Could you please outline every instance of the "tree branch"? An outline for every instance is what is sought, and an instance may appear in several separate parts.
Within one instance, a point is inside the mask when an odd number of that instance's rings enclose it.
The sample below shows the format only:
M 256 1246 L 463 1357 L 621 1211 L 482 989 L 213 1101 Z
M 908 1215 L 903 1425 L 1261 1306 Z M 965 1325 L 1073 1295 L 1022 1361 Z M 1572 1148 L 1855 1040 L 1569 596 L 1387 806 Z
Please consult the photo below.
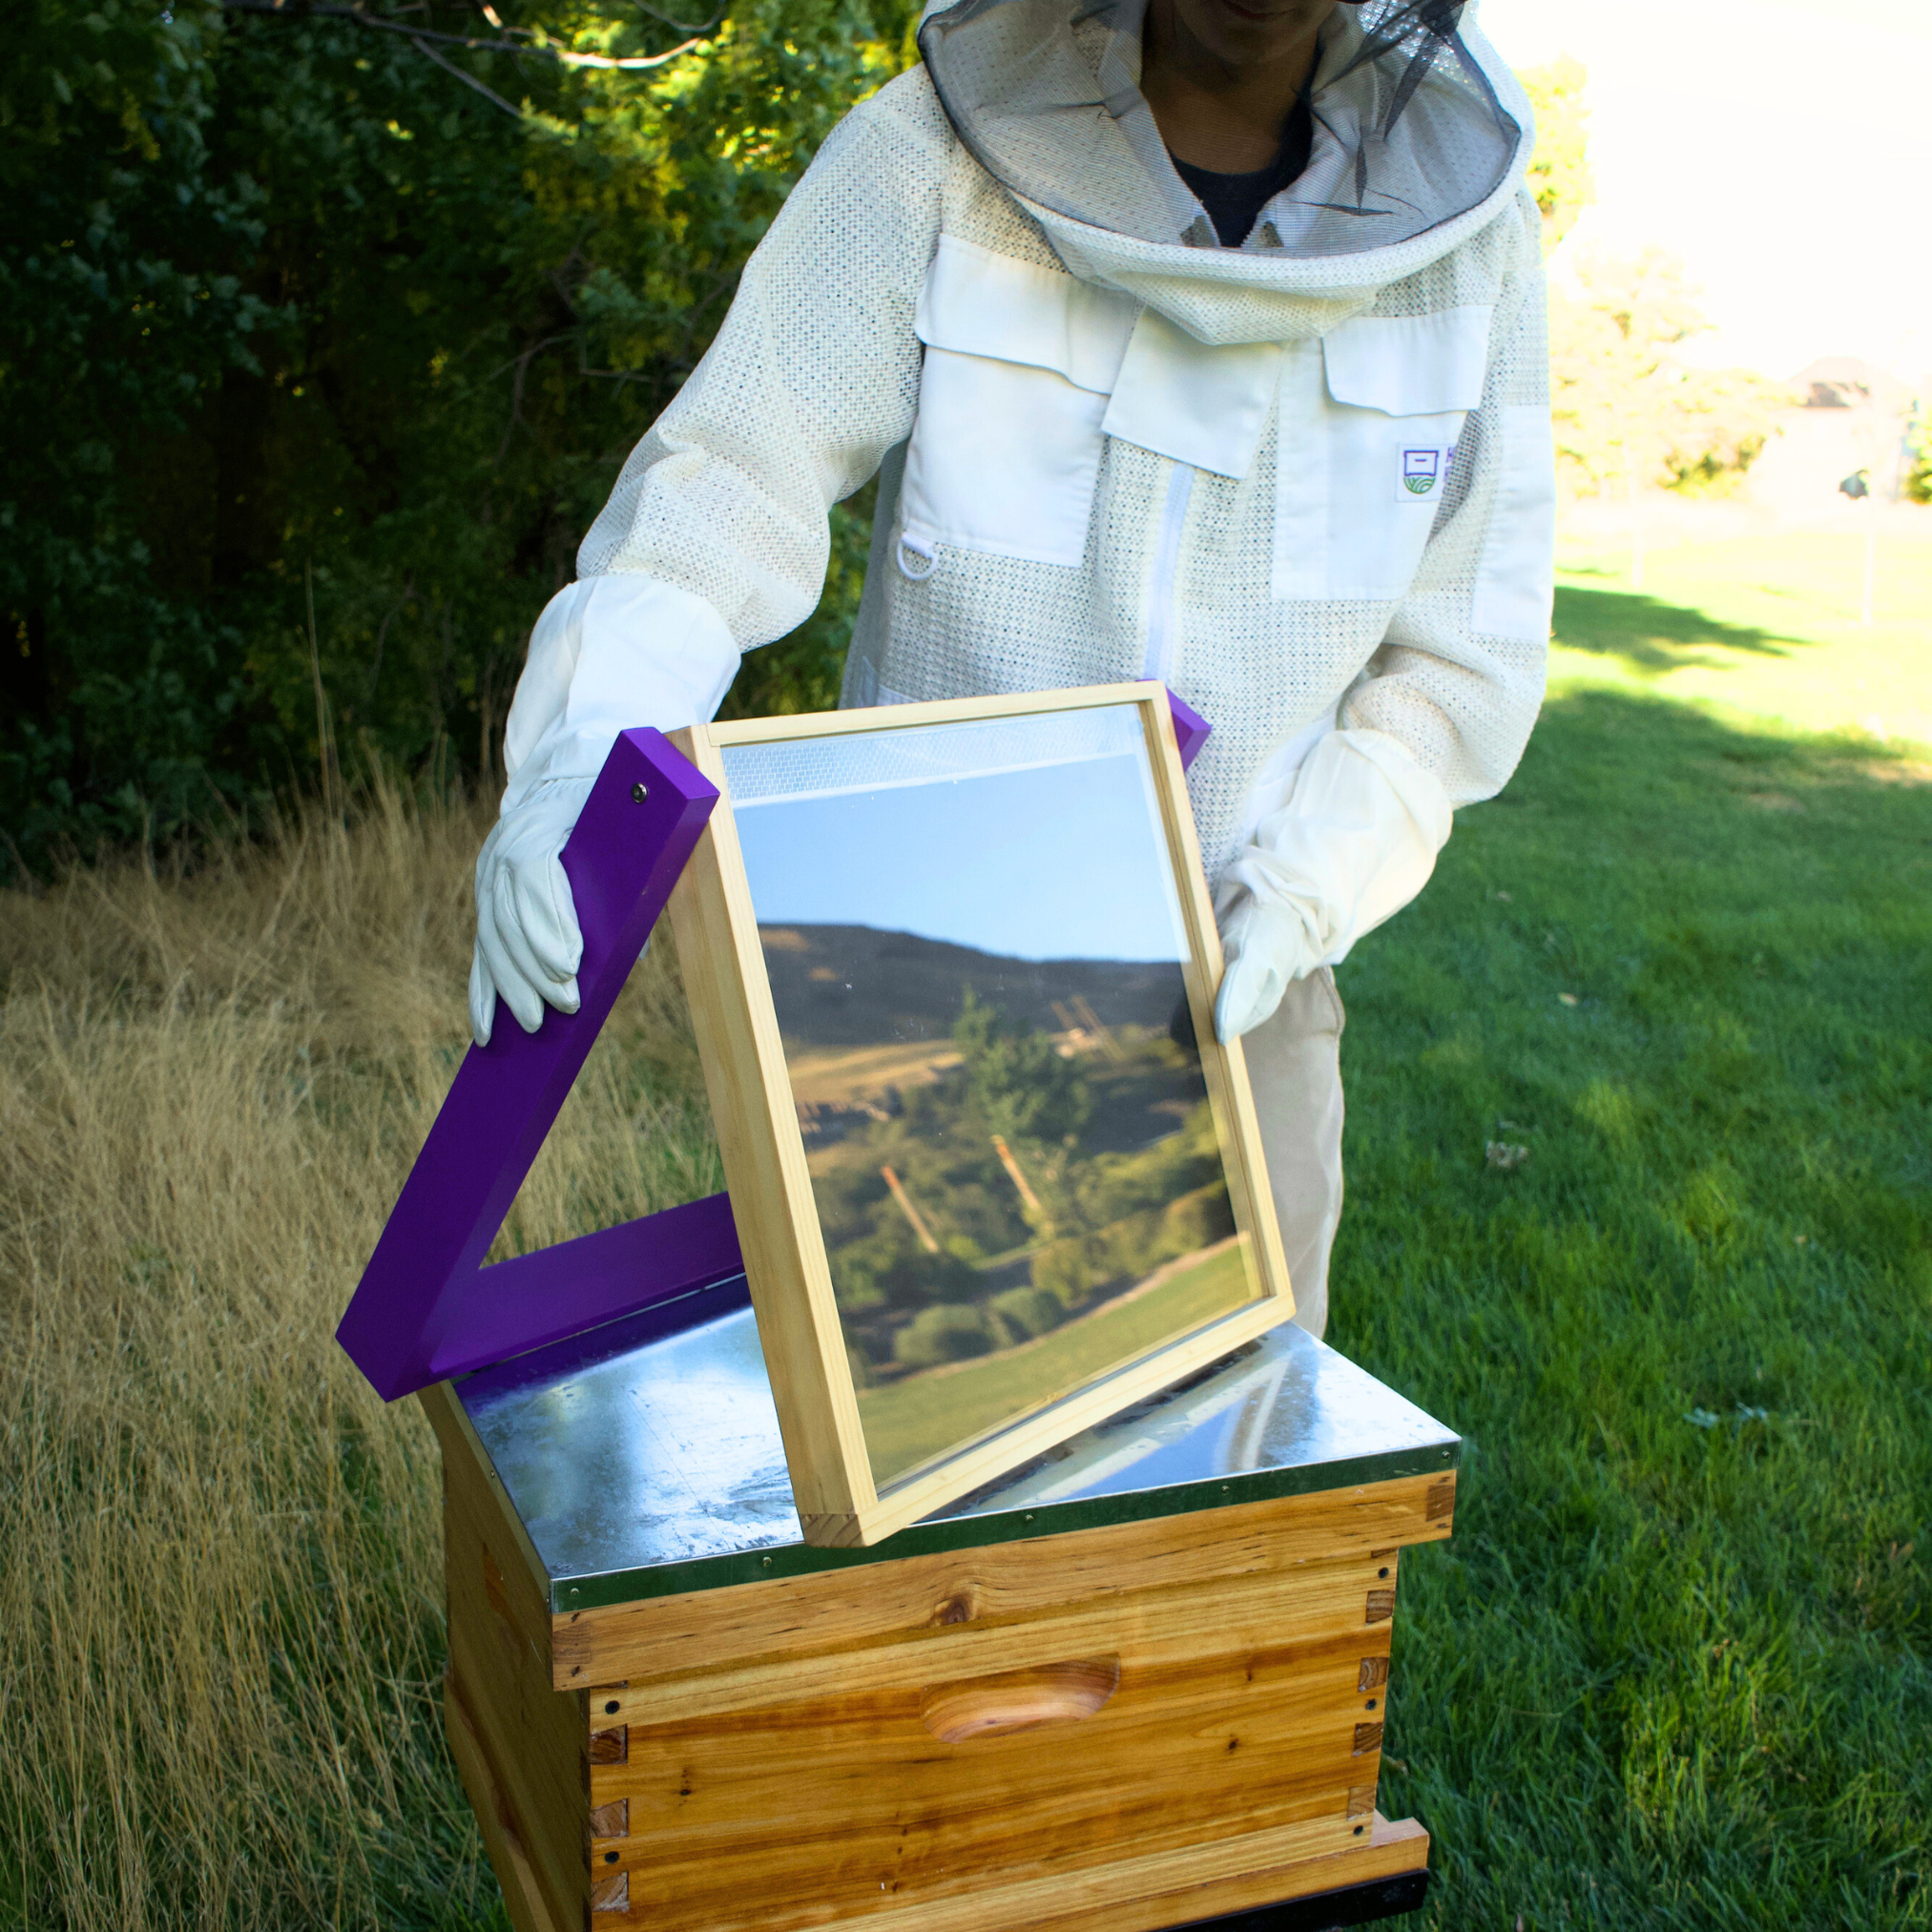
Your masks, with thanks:
M 484 83 L 455 65 L 421 36 L 411 35 L 412 43 L 424 55 L 477 92 L 500 110 L 520 121 L 523 117 L 522 110 L 507 100 Z
M 537 55 L 569 67 L 624 71 L 645 71 L 664 66 L 702 44 L 702 32 L 661 54 L 652 56 L 615 57 L 579 52 L 547 45 L 503 39 L 491 40 L 412 28 L 352 6 L 334 4 L 280 4 L 280 0 L 219 0 L 222 10 L 280 17 L 294 20 L 311 16 L 347 20 L 360 26 L 409 37 L 426 53 L 428 41 L 482 52 Z M 474 86 L 483 86 L 451 66 L 450 71 Z

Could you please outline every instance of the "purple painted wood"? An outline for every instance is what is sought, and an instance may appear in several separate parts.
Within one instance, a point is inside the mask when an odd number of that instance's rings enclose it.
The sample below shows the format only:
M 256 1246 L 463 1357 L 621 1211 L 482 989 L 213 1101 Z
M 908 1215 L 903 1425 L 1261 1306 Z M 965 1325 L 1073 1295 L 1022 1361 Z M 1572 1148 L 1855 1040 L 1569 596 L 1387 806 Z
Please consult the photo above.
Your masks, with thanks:
M 429 1381 L 467 1373 L 738 1274 L 743 1267 L 728 1195 L 721 1193 L 479 1270 L 466 1285 L 460 1325 L 438 1341 L 429 1363 Z
M 488 1270 L 480 1265 L 717 802 L 717 791 L 654 729 L 624 732 L 613 748 L 563 855 L 584 939 L 576 1015 L 547 1009 L 539 1032 L 530 1036 L 502 1009 L 488 1049 L 470 1047 L 338 1330 L 338 1339 L 384 1400 L 394 1400 L 459 1370 L 505 1358 L 737 1270 L 739 1262 L 727 1202 L 722 1195 Z
M 1175 730 L 1180 761 L 1185 772 L 1204 744 L 1213 728 L 1210 723 L 1170 689 L 1168 695 Z

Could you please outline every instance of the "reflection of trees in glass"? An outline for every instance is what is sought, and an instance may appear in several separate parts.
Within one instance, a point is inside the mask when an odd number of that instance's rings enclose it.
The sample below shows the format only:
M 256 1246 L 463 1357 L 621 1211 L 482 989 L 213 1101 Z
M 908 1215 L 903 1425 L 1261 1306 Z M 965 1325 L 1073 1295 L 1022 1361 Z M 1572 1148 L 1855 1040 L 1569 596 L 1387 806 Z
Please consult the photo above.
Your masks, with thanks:
M 1062 1056 L 1052 1035 L 1038 1029 L 1009 1030 L 1000 1008 L 980 1003 L 969 986 L 951 1035 L 965 1061 L 967 1095 L 987 1133 L 1013 1139 L 1051 1140 L 1077 1133 L 1091 1112 L 1091 1097 L 1073 1058 Z
M 962 1062 L 809 1157 L 841 1319 L 865 1381 L 967 1359 L 1029 1340 L 1234 1232 L 1215 1134 L 1197 1059 L 1150 1028 L 1114 1027 L 1110 1055 L 1081 1059 L 1042 1028 L 1018 1028 L 968 990 L 952 1031 Z M 885 1176 L 888 1168 L 939 1248 L 928 1253 Z M 1013 1179 L 1008 1160 L 1027 1176 L 1030 1204 Z

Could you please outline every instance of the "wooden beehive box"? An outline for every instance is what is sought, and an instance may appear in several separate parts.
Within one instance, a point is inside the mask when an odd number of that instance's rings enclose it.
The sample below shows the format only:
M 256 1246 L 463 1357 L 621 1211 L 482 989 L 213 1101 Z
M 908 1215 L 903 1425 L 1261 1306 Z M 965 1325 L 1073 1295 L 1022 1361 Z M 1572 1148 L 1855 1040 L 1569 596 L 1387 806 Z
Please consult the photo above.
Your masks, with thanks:
M 518 1931 L 774 1932 L 862 1922 L 882 1932 L 1153 1932 L 1289 1901 L 1345 1895 L 1351 1922 L 1420 1902 L 1427 1834 L 1375 1810 L 1402 1549 L 1449 1535 L 1458 1444 L 1451 1434 L 1297 1328 L 1278 1329 L 1193 1382 L 1112 1420 L 1027 1470 L 869 1550 L 811 1549 L 801 1544 L 743 1286 L 728 1283 L 631 1324 L 425 1393 L 445 1458 L 449 1624 L 447 1733 Z

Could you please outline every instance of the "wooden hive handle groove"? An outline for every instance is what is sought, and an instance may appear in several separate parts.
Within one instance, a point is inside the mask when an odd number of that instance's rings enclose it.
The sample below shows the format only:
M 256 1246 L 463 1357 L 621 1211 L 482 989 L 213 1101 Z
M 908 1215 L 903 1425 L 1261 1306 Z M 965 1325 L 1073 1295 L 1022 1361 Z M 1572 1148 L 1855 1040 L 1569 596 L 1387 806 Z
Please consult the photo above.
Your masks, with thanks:
M 926 1730 L 946 1744 L 1008 1735 L 1047 1724 L 1078 1721 L 1091 1716 L 1110 1701 L 1119 1683 L 1120 1666 L 1117 1654 L 1038 1667 L 932 1688 L 923 1696 L 922 1718 Z

